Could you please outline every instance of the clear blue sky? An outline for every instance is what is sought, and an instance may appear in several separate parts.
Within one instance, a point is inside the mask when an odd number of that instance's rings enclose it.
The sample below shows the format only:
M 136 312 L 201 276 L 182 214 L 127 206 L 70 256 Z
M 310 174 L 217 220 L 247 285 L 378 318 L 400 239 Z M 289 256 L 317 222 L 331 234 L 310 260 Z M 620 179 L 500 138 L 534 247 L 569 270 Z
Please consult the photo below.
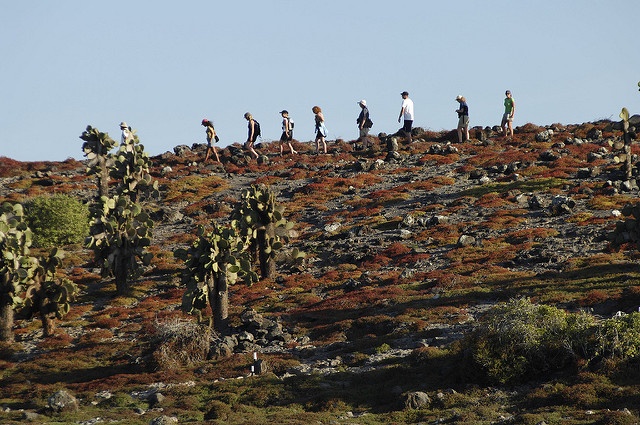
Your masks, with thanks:
M 471 126 L 499 124 L 505 89 L 511 89 L 517 106 L 514 125 L 588 122 L 603 118 L 617 119 L 623 105 L 633 114 L 640 113 L 638 21 L 640 1 L 550 0 L 525 1 L 333 0 L 314 2 L 301 0 L 175 1 L 0 0 L 0 155 L 24 161 L 82 159 L 80 133 L 90 124 L 118 139 L 120 121 L 127 121 L 136 131 L 151 156 L 172 150 L 175 145 L 206 142 L 201 118 L 211 118 L 224 146 L 246 140 L 245 112 L 250 111 L 261 124 L 265 141 L 280 138 L 280 110 L 288 109 L 295 121 L 295 138 L 304 141 L 313 139 L 313 105 L 323 107 L 330 138 L 356 139 L 357 100 L 367 99 L 376 133 L 397 131 L 402 90 L 408 90 L 415 104 L 415 125 L 435 130 L 452 129 L 457 124 L 455 96 L 462 93 L 469 102 Z

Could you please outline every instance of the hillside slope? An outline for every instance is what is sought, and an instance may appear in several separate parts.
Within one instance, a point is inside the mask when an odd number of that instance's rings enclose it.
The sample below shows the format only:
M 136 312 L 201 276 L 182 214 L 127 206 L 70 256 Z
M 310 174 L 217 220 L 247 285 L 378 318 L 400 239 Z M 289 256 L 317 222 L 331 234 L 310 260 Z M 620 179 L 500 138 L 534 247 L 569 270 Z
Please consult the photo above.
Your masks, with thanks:
M 381 140 L 373 151 L 360 152 L 344 141 L 331 142 L 329 155 L 315 155 L 310 143 L 297 144 L 298 155 L 279 157 L 276 144 L 260 146 L 266 162 L 247 161 L 236 145 L 220 151 L 223 164 L 200 164 L 204 146 L 185 147 L 153 158 L 153 174 L 159 181 L 163 198 L 151 206 L 156 223 L 152 248 L 154 262 L 128 297 L 116 297 L 114 283 L 101 280 L 89 252 L 78 246 L 68 246 L 65 275 L 81 286 L 81 294 L 53 338 L 43 339 L 39 321 L 17 321 L 15 343 L 0 350 L 0 423 L 21 423 L 33 415 L 37 423 L 106 423 L 145 424 L 162 415 L 178 418 L 179 423 L 347 423 L 351 424 L 432 423 L 637 423 L 639 391 L 632 375 L 620 376 L 620 369 L 595 370 L 580 367 L 535 378 L 515 388 L 494 387 L 453 353 L 485 311 L 498 303 L 521 297 L 570 311 L 586 310 L 600 317 L 638 310 L 636 251 L 611 251 L 607 238 L 625 205 L 637 201 L 637 184 L 625 181 L 612 144 L 621 137 L 613 122 L 541 127 L 530 124 L 518 128 L 512 141 L 484 129 L 473 129 L 471 141 L 459 145 L 453 133 L 416 131 L 413 144 L 400 144 L 396 158 L 390 159 Z M 296 222 L 295 234 L 278 258 L 278 276 L 247 287 L 237 283 L 231 290 L 231 320 L 238 334 L 229 356 L 212 349 L 208 359 L 198 357 L 192 341 L 169 341 L 166 336 L 192 333 L 205 340 L 205 332 L 180 310 L 183 288 L 179 278 L 182 266 L 172 251 L 189 246 L 198 224 L 225 223 L 243 188 L 264 183 L 275 191 L 288 219 Z M 21 202 L 47 193 L 69 193 L 89 203 L 95 194 L 95 180 L 84 175 L 84 164 L 73 159 L 60 163 L 22 163 L 0 157 L 0 199 Z M 63 388 L 80 399 L 79 410 L 50 411 L 48 397 Z M 417 392 L 426 394 L 431 401 L 416 410 L 404 405 Z M 267 372 L 249 377 L 255 351 Z M 286 253 L 295 247 L 308 254 L 302 264 L 293 262 Z

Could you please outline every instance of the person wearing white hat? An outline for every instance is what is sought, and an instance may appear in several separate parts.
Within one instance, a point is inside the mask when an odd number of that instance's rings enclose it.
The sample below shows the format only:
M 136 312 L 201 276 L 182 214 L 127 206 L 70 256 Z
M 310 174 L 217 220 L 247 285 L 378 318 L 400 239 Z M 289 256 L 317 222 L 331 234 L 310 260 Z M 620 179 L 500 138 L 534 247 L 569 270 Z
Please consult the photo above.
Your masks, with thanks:
M 121 137 L 121 143 L 124 144 L 131 138 L 133 137 L 131 129 L 131 127 L 124 121 L 120 123 L 120 127 L 122 132 Z
M 465 97 L 461 95 L 458 95 L 455 100 L 459 102 L 459 109 L 455 110 L 459 117 L 457 129 L 458 135 L 458 139 L 459 143 L 469 140 L 469 134 L 468 130 L 469 122 L 468 105 L 467 105 Z M 464 139 L 462 138 L 464 134 Z
M 401 110 L 398 119 L 399 124 L 403 118 L 404 121 L 402 130 L 407 138 L 408 142 L 411 143 L 412 141 L 412 127 L 414 119 L 414 106 L 413 101 L 409 98 L 409 94 L 407 91 L 403 91 L 401 94 L 403 101 L 401 106 Z
M 363 149 L 368 148 L 371 144 L 368 137 L 370 129 L 373 124 L 369 117 L 369 111 L 367 107 L 366 100 L 362 99 L 358 103 L 361 108 L 361 111 L 357 119 L 357 123 L 359 130 L 359 136 L 356 142 L 362 142 Z

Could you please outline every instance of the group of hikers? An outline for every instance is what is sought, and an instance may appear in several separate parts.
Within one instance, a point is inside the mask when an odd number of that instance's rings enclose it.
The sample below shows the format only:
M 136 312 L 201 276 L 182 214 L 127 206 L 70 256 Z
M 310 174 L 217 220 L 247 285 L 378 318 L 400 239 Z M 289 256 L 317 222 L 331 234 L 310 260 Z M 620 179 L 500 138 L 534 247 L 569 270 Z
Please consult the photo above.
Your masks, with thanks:
M 365 99 L 357 102 L 361 109 L 356 121 L 359 131 L 359 138 L 354 142 L 362 144 L 363 150 L 373 146 L 369 136 L 369 132 L 373 125 Z M 411 140 L 414 117 L 414 105 L 407 91 L 403 91 L 401 95 L 402 99 L 401 109 L 398 118 L 399 123 L 404 122 L 401 130 L 410 144 Z M 312 110 L 315 122 L 315 139 L 316 153 L 327 153 L 327 147 L 326 138 L 328 134 L 322 109 L 318 106 L 313 106 Z M 465 96 L 459 95 L 454 99 L 459 103 L 459 108 L 454 111 L 458 114 L 458 123 L 457 127 L 458 139 L 460 143 L 469 140 L 469 110 Z M 286 146 L 291 154 L 298 154 L 292 145 L 293 137 L 294 123 L 287 110 L 281 110 L 280 114 L 282 118 L 282 133 L 280 139 L 280 156 L 284 155 Z M 255 150 L 254 144 L 261 133 L 260 124 L 254 118 L 251 113 L 246 112 L 244 116 L 248 123 L 248 135 L 244 146 L 254 160 L 260 157 Z M 512 124 L 515 111 L 515 103 L 510 90 L 506 90 L 504 104 L 505 109 L 501 122 L 504 137 L 513 137 L 513 128 Z M 205 117 L 200 124 L 206 128 L 207 149 L 204 162 L 208 161 L 212 154 L 219 163 L 220 159 L 214 143 L 219 141 L 213 123 Z M 121 126 L 123 134 L 124 141 L 126 131 L 131 130 Z

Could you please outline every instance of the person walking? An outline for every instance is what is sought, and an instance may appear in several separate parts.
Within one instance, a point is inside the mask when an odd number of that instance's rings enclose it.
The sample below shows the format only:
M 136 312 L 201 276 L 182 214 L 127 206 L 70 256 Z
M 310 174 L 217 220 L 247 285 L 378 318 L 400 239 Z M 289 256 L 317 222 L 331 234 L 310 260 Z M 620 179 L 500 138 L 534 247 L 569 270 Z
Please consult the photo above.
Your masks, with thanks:
M 293 135 L 293 120 L 289 116 L 288 110 L 282 110 L 280 113 L 283 119 L 282 124 L 282 129 L 283 131 L 280 140 L 280 155 L 283 156 L 284 148 L 285 143 L 288 144 L 291 154 L 297 154 L 292 145 Z
M 245 143 L 245 147 L 253 158 L 257 159 L 259 155 L 257 153 L 254 148 L 254 144 L 260 134 L 260 128 L 259 124 L 253 117 L 251 113 L 247 112 L 244 114 L 244 118 L 248 121 L 248 137 Z
M 412 139 L 411 130 L 412 132 L 412 126 L 414 119 L 414 106 L 413 101 L 409 98 L 409 94 L 407 91 L 403 91 L 401 94 L 403 101 L 401 106 L 401 110 L 398 119 L 399 124 L 403 118 L 404 122 L 402 129 L 406 136 L 409 143 L 411 143 Z
M 455 111 L 458 115 L 458 123 L 457 127 L 458 139 L 459 143 L 469 140 L 469 134 L 468 130 L 469 122 L 468 106 L 466 102 L 466 98 L 462 95 L 458 95 L 455 100 L 459 102 L 459 108 Z
M 314 114 L 316 137 L 315 136 L 316 150 L 316 154 L 318 154 L 320 150 L 320 144 L 324 145 L 323 146 L 323 153 L 327 155 L 327 146 L 325 138 L 327 137 L 327 130 L 325 124 L 324 116 L 320 107 L 319 106 L 315 106 L 311 109 Z
M 125 144 L 129 139 L 133 137 L 132 128 L 124 121 L 120 123 L 121 135 L 121 144 Z
M 361 108 L 360 113 L 356 121 L 358 125 L 359 131 L 359 136 L 357 140 L 358 143 L 362 142 L 362 148 L 366 149 L 370 146 L 372 146 L 368 137 L 370 129 L 373 123 L 370 119 L 369 115 L 369 111 L 367 107 L 366 100 L 362 99 L 358 103 Z
M 506 97 L 504 101 L 505 110 L 502 118 L 501 125 L 503 132 L 503 136 L 507 138 L 507 131 L 509 136 L 513 138 L 513 119 L 515 112 L 515 102 L 509 89 L 505 93 Z
M 219 138 L 216 133 L 213 123 L 206 118 L 202 120 L 201 125 L 205 127 L 206 131 L 207 149 L 204 161 L 205 163 L 209 159 L 211 152 L 215 155 L 217 161 L 220 162 L 220 159 L 217 150 L 213 144 L 218 142 Z

